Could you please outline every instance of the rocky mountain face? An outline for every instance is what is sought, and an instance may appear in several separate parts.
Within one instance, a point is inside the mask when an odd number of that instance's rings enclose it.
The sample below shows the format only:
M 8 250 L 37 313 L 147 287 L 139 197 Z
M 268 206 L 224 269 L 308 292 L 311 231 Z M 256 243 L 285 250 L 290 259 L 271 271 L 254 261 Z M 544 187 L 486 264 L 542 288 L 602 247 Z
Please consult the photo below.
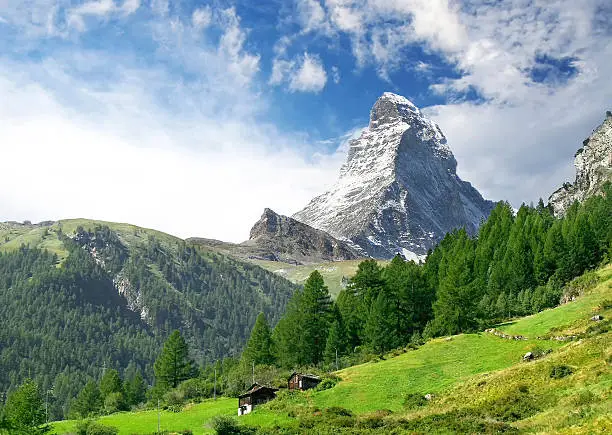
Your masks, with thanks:
M 343 241 L 338 240 L 325 232 L 314 228 L 290 217 L 279 215 L 267 207 L 260 218 L 251 229 L 249 240 L 239 244 L 233 244 L 211 240 L 192 238 L 187 241 L 203 246 L 207 246 L 218 251 L 222 251 L 239 258 L 253 260 L 276 261 L 293 264 L 306 264 L 331 261 L 353 260 L 361 257 L 360 253 Z
M 549 202 L 553 208 L 555 215 L 560 216 L 564 215 L 567 209 L 576 201 L 582 201 L 587 198 L 601 192 L 601 188 L 606 181 L 612 181 L 612 112 L 608 111 L 604 122 L 594 130 L 593 134 L 583 142 L 583 147 L 576 152 L 574 164 L 576 169 L 576 176 L 574 184 L 566 183 L 549 197 Z
M 393 93 L 385 93 L 376 102 L 371 110 L 369 127 L 365 129 L 359 138 L 351 142 L 346 163 L 342 167 L 338 181 L 329 191 L 315 198 L 302 210 L 293 216 L 297 220 L 324 231 L 355 246 L 367 255 L 378 258 L 389 258 L 398 253 L 412 259 L 420 258 L 448 232 L 455 228 L 464 227 L 472 234 L 476 231 L 481 221 L 486 218 L 494 206 L 493 202 L 485 200 L 471 184 L 460 179 L 456 173 L 457 163 L 440 128 L 407 99 Z

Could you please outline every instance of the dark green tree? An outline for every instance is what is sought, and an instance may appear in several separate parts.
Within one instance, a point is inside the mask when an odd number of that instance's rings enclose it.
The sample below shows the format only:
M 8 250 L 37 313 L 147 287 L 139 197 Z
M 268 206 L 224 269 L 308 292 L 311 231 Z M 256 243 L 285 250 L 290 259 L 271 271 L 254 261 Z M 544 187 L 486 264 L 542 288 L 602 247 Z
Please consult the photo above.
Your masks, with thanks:
M 117 370 L 113 369 L 107 369 L 100 381 L 100 385 L 99 387 L 102 400 L 104 401 L 109 394 L 115 393 L 119 393 L 123 391 L 123 386 L 122 381 Z
M 94 416 L 100 413 L 103 403 L 97 383 L 90 379 L 79 393 L 73 402 L 71 408 L 71 413 L 74 417 L 87 418 Z
M 334 306 L 332 313 L 333 320 L 331 324 L 327 338 L 324 354 L 324 360 L 326 364 L 334 363 L 336 359 L 336 355 L 342 356 L 346 353 L 347 341 L 346 332 L 341 314 L 337 306 Z
M 262 311 L 258 316 L 252 330 L 251 335 L 243 352 L 242 357 L 243 362 L 250 364 L 253 362 L 257 365 L 262 364 L 269 365 L 274 363 L 274 357 L 272 351 L 272 335 L 265 315 Z
M 134 406 L 144 402 L 146 397 L 146 384 L 144 380 L 140 371 L 137 371 L 132 378 L 127 380 L 124 384 L 125 391 L 126 401 L 129 406 Z
M 399 343 L 395 330 L 396 326 L 393 303 L 387 298 L 384 290 L 379 292 L 377 297 L 373 304 L 367 321 L 365 326 L 366 342 L 367 346 L 374 352 L 381 354 L 396 347 Z
M 186 342 L 178 330 L 175 330 L 166 341 L 161 353 L 155 362 L 154 367 L 156 387 L 163 391 L 168 389 L 177 387 L 179 383 L 194 376 L 195 366 L 189 355 L 189 349 Z
M 327 339 L 328 332 L 331 321 L 331 300 L 328 289 L 324 282 L 322 275 L 316 269 L 310 275 L 304 285 L 299 307 L 300 316 L 299 329 L 301 333 L 301 339 L 302 357 L 300 363 L 305 365 L 312 364 L 317 364 L 322 361 Z

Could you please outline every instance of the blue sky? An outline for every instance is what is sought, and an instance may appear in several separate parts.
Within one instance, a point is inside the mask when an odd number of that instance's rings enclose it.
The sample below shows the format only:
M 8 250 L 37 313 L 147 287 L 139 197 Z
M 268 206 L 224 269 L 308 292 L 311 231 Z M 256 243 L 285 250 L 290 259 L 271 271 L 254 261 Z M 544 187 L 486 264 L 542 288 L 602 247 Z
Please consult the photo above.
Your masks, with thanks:
M 488 199 L 509 199 L 515 206 L 547 196 L 564 181 L 573 177 L 572 155 L 612 106 L 612 7 L 607 0 L 465 0 L 296 0 L 276 1 L 56 0 L 0 1 L 0 148 L 4 165 L 0 175 L 0 220 L 36 220 L 84 217 L 130 222 L 185 236 L 197 235 L 235 241 L 246 239 L 250 226 L 267 206 L 285 214 L 294 213 L 333 182 L 344 159 L 346 140 L 367 125 L 371 104 L 386 90 L 406 96 L 438 122 L 459 162 L 459 176 L 473 183 Z

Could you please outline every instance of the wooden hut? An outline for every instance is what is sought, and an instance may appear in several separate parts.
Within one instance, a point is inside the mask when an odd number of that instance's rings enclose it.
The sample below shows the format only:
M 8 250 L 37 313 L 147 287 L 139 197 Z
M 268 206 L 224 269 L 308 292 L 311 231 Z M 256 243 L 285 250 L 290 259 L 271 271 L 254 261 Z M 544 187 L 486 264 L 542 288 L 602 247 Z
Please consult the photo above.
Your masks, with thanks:
M 260 385 L 256 383 L 250 387 L 248 391 L 239 396 L 238 416 L 250 413 L 256 405 L 259 405 L 267 402 L 275 398 L 277 389 Z
M 316 387 L 321 381 L 321 378 L 317 376 L 309 374 L 305 374 L 293 372 L 288 380 L 288 388 L 290 391 L 295 390 L 300 390 L 302 391 Z

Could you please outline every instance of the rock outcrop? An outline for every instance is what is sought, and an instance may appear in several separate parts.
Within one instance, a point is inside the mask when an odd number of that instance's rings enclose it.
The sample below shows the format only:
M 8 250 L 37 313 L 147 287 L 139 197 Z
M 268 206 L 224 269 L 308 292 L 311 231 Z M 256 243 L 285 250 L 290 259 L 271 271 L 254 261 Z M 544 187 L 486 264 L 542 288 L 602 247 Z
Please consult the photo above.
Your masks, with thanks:
M 362 258 L 362 254 L 344 241 L 338 240 L 327 233 L 300 222 L 290 217 L 279 215 L 267 207 L 260 218 L 252 227 L 249 240 L 239 244 L 233 244 L 212 240 L 192 238 L 186 241 L 214 249 L 242 259 L 253 260 L 278 261 L 293 264 L 309 264 L 322 262 L 350 260 Z
M 604 183 L 612 180 L 612 112 L 608 111 L 604 122 L 594 130 L 593 134 L 583 142 L 583 147 L 576 152 L 574 164 L 576 169 L 576 176 L 574 184 L 566 183 L 549 197 L 549 202 L 553 209 L 556 216 L 563 216 L 569 207 L 576 201 L 582 201 L 593 195 L 599 194 Z
M 377 258 L 390 258 L 399 253 L 410 259 L 422 258 L 447 232 L 463 226 L 471 233 L 476 232 L 481 221 L 487 218 L 495 203 L 484 199 L 471 184 L 461 180 L 456 173 L 457 163 L 440 128 L 406 98 L 387 92 L 376 101 L 371 111 L 369 127 L 365 129 L 359 138 L 351 142 L 347 160 L 341 170 L 339 179 L 330 191 L 313 199 L 305 208 L 292 217 L 298 220 L 357 246 L 367 255 Z
M 270 254 L 280 258 L 289 257 L 299 261 L 307 261 L 311 259 L 329 261 L 350 260 L 360 258 L 359 254 L 350 247 L 346 242 L 340 241 L 323 231 L 314 228 L 290 217 L 280 215 L 266 207 L 261 218 L 251 229 L 249 241 L 242 243 L 248 246 L 256 246 L 270 252 Z

